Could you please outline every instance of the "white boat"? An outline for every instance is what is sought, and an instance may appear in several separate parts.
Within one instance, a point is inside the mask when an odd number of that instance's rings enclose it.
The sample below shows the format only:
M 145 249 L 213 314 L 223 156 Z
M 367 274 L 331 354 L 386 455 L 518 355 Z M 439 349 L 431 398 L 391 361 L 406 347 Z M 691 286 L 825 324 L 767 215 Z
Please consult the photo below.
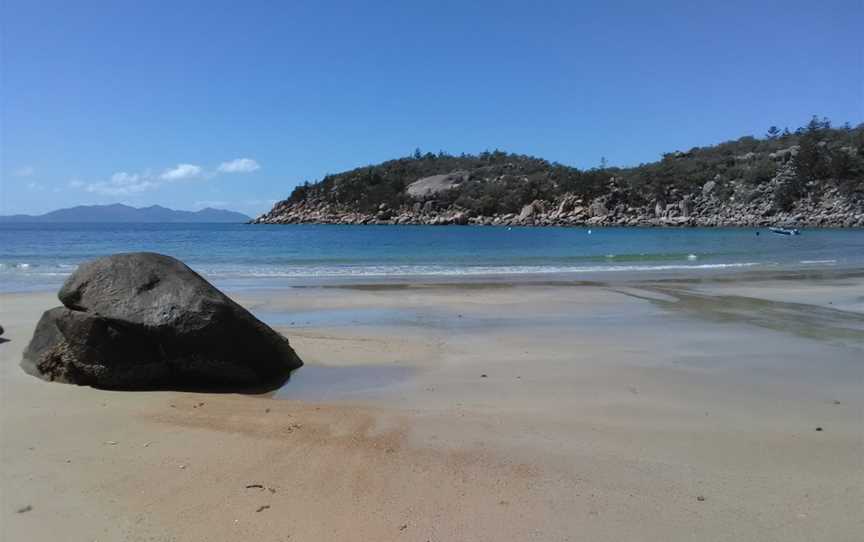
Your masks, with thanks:
M 800 231 L 798 229 L 794 228 L 770 227 L 769 230 L 773 233 L 781 235 L 785 235 L 789 236 L 796 235 L 800 235 Z

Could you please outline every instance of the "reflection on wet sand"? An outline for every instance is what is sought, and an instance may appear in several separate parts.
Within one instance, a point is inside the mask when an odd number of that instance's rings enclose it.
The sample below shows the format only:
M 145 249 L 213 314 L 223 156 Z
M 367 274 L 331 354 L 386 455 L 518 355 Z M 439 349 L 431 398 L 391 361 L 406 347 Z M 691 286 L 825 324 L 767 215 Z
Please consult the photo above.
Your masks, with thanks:
M 813 339 L 842 342 L 854 347 L 864 348 L 864 314 L 856 312 L 803 303 L 777 301 L 737 295 L 711 295 L 688 289 L 663 286 L 642 286 L 643 294 L 634 289 L 612 289 L 617 292 L 632 297 L 645 300 L 670 311 L 682 312 L 692 316 L 716 322 L 733 322 L 744 323 Z M 664 297 L 650 294 L 660 294 Z

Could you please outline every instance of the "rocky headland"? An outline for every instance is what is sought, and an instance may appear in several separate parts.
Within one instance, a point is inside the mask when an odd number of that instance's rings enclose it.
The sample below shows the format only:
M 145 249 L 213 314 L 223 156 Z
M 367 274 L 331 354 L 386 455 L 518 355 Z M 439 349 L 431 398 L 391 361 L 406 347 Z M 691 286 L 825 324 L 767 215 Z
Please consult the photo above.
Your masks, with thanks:
M 597 168 L 583 171 L 536 158 L 500 152 L 456 156 L 426 153 L 329 176 L 316 183 L 298 186 L 291 196 L 251 222 L 261 224 L 394 224 L 528 226 L 687 226 L 695 227 L 785 225 L 799 227 L 864 227 L 864 127 L 834 129 L 816 120 L 795 132 L 758 139 L 750 137 L 710 147 L 666 154 L 661 161 L 632 168 Z
M 374 212 L 364 212 L 323 201 L 280 202 L 270 211 L 256 218 L 252 223 L 269 224 L 475 225 L 496 226 L 640 226 L 645 227 L 668 226 L 678 227 L 767 226 L 779 225 L 801 227 L 864 227 L 864 200 L 845 197 L 836 189 L 828 189 L 818 198 L 799 199 L 789 211 L 778 211 L 774 208 L 771 192 L 775 185 L 783 182 L 783 176 L 779 176 L 758 192 L 751 201 L 722 200 L 713 193 L 717 183 L 710 180 L 699 193 L 682 195 L 673 200 L 657 199 L 653 205 L 635 206 L 619 203 L 617 191 L 589 200 L 576 194 L 567 194 L 552 200 L 537 199 L 523 206 L 519 212 L 485 215 L 453 205 L 442 206 L 432 199 L 394 208 L 383 202 Z

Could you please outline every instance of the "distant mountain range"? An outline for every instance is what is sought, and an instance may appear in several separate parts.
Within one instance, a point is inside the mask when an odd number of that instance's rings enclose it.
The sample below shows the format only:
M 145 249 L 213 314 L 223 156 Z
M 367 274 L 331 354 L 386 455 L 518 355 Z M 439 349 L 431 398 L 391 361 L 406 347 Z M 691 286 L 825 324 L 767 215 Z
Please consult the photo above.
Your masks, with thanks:
M 80 206 L 52 211 L 41 215 L 26 215 L 22 214 L 5 216 L 0 216 L 0 223 L 52 223 L 75 222 L 102 223 L 241 223 L 250 221 L 250 217 L 241 213 L 227 210 L 207 208 L 195 212 L 189 211 L 175 210 L 156 205 L 147 207 L 137 208 L 121 204 L 101 205 Z

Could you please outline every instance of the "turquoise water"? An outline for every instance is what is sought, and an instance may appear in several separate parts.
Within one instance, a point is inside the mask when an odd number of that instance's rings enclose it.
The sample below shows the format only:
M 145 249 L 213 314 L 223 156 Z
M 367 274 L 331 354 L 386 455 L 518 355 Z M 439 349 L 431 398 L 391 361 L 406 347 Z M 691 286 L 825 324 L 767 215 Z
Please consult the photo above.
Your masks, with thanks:
M 635 274 L 680 273 L 702 274 L 724 270 L 840 268 L 864 267 L 864 230 L 806 230 L 801 236 L 787 237 L 750 229 L 572 228 L 522 228 L 403 226 L 257 225 L 235 224 L 0 224 L 0 291 L 32 291 L 56 289 L 81 261 L 117 252 L 154 251 L 176 256 L 217 284 L 230 288 L 270 287 L 332 281 L 365 281 L 386 278 L 530 275 L 564 274 L 575 279 L 600 280 L 603 275 L 626 272 Z

